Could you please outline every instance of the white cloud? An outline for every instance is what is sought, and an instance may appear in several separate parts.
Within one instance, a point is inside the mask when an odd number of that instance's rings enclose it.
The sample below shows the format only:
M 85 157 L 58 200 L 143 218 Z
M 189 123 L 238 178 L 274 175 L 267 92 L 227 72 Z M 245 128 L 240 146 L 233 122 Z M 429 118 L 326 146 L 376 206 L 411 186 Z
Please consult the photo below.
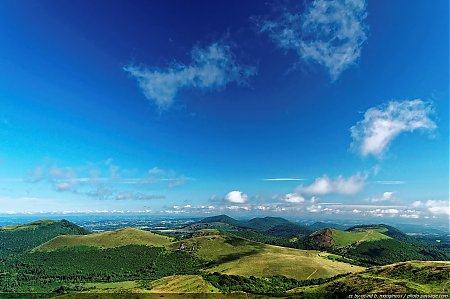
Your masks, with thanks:
M 364 0 L 314 0 L 305 13 L 300 12 L 292 13 L 286 12 L 280 17 L 274 20 L 263 20 L 258 22 L 260 32 L 267 33 L 270 37 L 280 48 L 289 50 L 290 49 L 296 51 L 301 58 L 305 60 L 310 60 L 322 65 L 327 69 L 333 81 L 346 69 L 357 61 L 361 54 L 362 46 L 367 38 L 366 34 L 367 28 L 365 24 L 366 14 L 366 4 Z
M 400 214 L 399 217 L 403 218 L 412 219 L 417 219 L 421 217 L 417 214 Z
M 322 206 L 318 205 L 310 205 L 312 206 L 308 206 L 306 209 L 308 212 L 313 213 L 317 213 L 322 211 Z
M 305 179 L 301 178 L 267 178 L 262 180 L 266 181 L 302 181 Z
M 347 194 L 345 195 L 355 194 L 359 192 L 364 188 L 365 184 L 366 176 L 359 174 L 346 178 L 339 176 L 333 180 L 326 176 L 323 176 L 315 179 L 314 183 L 308 186 L 304 186 L 302 185 L 297 188 L 297 192 L 304 194 L 322 195 L 323 194 Z
M 305 200 L 305 198 L 298 194 L 294 193 L 289 193 L 285 195 L 284 200 L 285 202 L 292 203 L 303 203 Z
M 381 210 L 380 213 L 385 214 L 397 214 L 400 212 L 398 211 L 400 210 L 391 208 L 389 209 Z
M 423 208 L 425 209 L 430 213 L 434 215 L 450 215 L 450 208 L 449 201 L 441 200 L 428 200 L 424 202 L 420 201 L 416 201 L 411 204 L 415 208 Z
M 394 181 L 390 180 L 386 181 L 386 180 L 384 181 L 377 181 L 374 183 L 385 185 L 399 185 L 407 183 L 404 181 Z
M 154 102 L 161 109 L 166 109 L 170 107 L 180 89 L 185 88 L 196 88 L 204 90 L 210 90 L 222 88 L 232 82 L 236 82 L 239 84 L 245 83 L 247 78 L 256 74 L 256 68 L 251 66 L 245 66 L 238 64 L 232 52 L 230 46 L 222 42 L 215 42 L 205 48 L 194 47 L 191 53 L 191 63 L 187 65 L 178 63 L 165 69 L 151 69 L 144 67 L 132 65 L 128 65 L 122 68 L 138 81 L 139 86 L 147 99 Z
M 70 182 L 59 182 L 55 184 L 55 187 L 57 191 L 66 191 L 72 189 L 73 186 L 74 188 L 74 183 Z
M 239 204 L 245 203 L 248 201 L 248 197 L 247 194 L 244 193 L 239 191 L 230 191 L 225 197 L 225 198 L 228 202 L 235 203 L 241 203 Z
M 374 155 L 379 157 L 384 153 L 394 139 L 400 134 L 404 132 L 412 132 L 418 130 L 431 131 L 436 128 L 436 124 L 430 119 L 430 115 L 434 112 L 432 105 L 419 99 L 408 101 L 392 101 L 386 104 L 368 109 L 364 114 L 364 118 L 351 128 L 351 135 L 353 140 L 352 147 L 360 152 L 362 156 Z
M 378 197 L 368 198 L 367 200 L 371 202 L 381 202 L 388 201 L 393 199 L 394 192 L 393 192 L 387 191 L 389 192 L 384 192 L 382 196 Z

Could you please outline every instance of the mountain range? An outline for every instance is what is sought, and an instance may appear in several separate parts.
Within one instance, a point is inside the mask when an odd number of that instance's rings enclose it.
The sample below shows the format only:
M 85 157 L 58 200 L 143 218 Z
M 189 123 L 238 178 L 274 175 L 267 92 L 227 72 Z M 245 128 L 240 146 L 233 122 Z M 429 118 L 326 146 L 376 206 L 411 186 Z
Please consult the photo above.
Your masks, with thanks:
M 41 220 L 26 224 L 0 228 L 0 292 L 7 293 L 25 292 L 32 293 L 48 293 L 76 298 L 82 293 L 131 293 L 135 294 L 150 293 L 259 294 L 274 296 L 299 296 L 308 298 L 318 294 L 338 297 L 354 293 L 411 292 L 417 294 L 430 292 L 441 293 L 449 292 L 450 256 L 447 248 L 406 235 L 394 227 L 382 224 L 359 225 L 342 230 L 335 227 L 319 228 L 312 226 L 303 226 L 278 217 L 255 218 L 247 221 L 240 221 L 225 215 L 220 215 L 206 218 L 180 229 L 163 234 L 134 228 L 126 228 L 98 233 L 92 233 L 68 221 Z

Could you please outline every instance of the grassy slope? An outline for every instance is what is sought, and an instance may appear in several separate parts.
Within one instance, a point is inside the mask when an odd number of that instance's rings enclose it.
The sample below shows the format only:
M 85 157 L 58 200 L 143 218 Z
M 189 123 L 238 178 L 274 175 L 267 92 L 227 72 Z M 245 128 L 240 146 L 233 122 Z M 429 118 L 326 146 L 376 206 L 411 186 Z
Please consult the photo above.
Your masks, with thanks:
M 300 293 L 308 298 L 309 294 L 312 298 L 317 294 L 332 294 L 343 297 L 350 294 L 389 293 L 433 294 L 448 294 L 450 291 L 450 262 L 409 261 L 380 267 L 369 268 L 368 270 L 345 277 L 322 285 L 305 287 L 294 289 L 289 292 L 294 293 Z
M 173 239 L 171 237 L 159 235 L 154 233 L 132 228 L 125 228 L 117 230 L 98 233 L 82 236 L 69 235 L 59 236 L 35 248 L 33 251 L 51 251 L 63 249 L 85 247 L 106 248 L 110 248 L 128 245 L 148 245 L 160 247 L 170 244 Z
M 162 278 L 152 282 L 150 285 L 152 293 L 216 293 L 220 291 L 208 282 L 204 280 L 202 276 L 196 275 L 175 275 Z
M 59 223 L 62 221 L 56 220 L 38 220 L 26 224 L 12 225 L 1 227 L 0 226 L 0 231 L 10 231 L 29 230 L 34 230 L 40 227 L 47 226 L 53 224 Z
M 149 293 L 165 294 L 170 293 L 180 294 L 183 293 L 217 293 L 220 291 L 208 282 L 204 280 L 202 276 L 198 275 L 172 275 L 150 282 L 147 287 L 138 281 L 107 282 L 87 283 L 81 284 L 86 288 L 91 289 L 87 292 L 94 292 L 92 293 L 101 292 L 99 293 L 118 292 Z
M 226 274 L 232 274 L 246 276 L 270 276 L 281 275 L 300 280 L 316 278 L 325 278 L 344 273 L 361 271 L 365 268 L 331 260 L 326 258 L 327 253 L 311 250 L 301 250 L 275 246 L 271 245 L 266 245 L 257 253 L 245 256 L 238 259 L 223 263 L 207 270 L 211 272 L 218 272 Z
M 327 259 L 328 254 L 317 251 L 301 250 L 269 245 L 259 243 L 236 237 L 218 235 L 212 236 L 198 237 L 180 241 L 172 244 L 172 249 L 178 249 L 183 243 L 187 251 L 192 251 L 197 255 L 202 258 L 215 262 L 214 266 L 207 270 L 211 272 L 217 272 L 247 276 L 266 276 L 283 275 L 301 280 L 310 278 L 329 277 L 343 273 L 359 271 L 365 269 L 357 266 L 352 266 L 348 264 Z
M 178 249 L 184 244 L 186 247 L 186 251 L 193 251 L 196 255 L 209 261 L 220 262 L 224 261 L 259 252 L 265 245 L 240 238 L 221 235 L 212 235 L 208 236 L 196 237 L 176 242 L 168 246 L 172 249 Z
M 380 232 L 373 230 L 348 231 L 343 231 L 334 229 L 330 229 L 332 230 L 332 235 L 337 247 L 344 247 L 355 243 L 359 243 L 369 241 L 373 241 L 385 239 L 392 239 L 385 235 Z

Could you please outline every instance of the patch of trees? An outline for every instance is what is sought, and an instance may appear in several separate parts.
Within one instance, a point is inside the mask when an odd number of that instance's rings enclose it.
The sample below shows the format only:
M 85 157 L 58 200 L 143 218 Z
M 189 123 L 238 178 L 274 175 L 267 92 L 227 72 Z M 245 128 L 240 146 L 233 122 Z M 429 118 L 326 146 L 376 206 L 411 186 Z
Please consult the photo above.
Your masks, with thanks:
M 0 230 L 0 258 L 13 254 L 22 253 L 40 245 L 59 235 L 65 235 L 69 234 L 74 235 L 84 235 L 90 232 L 66 220 L 55 222 L 48 224 L 44 224 L 37 222 L 33 226 L 33 223 L 28 224 L 29 228 Z
M 292 278 L 288 278 L 284 276 L 262 277 L 255 277 L 253 276 L 247 277 L 236 275 L 228 275 L 215 272 L 211 273 L 203 274 L 204 279 L 209 282 L 223 293 L 242 292 L 267 295 L 278 296 L 286 295 L 286 291 L 294 288 L 311 285 L 319 285 L 348 275 L 350 274 L 342 274 L 329 278 L 322 278 L 306 280 L 297 280 Z
M 89 282 L 114 282 L 128 280 L 152 280 L 167 276 L 178 274 L 198 274 L 199 269 L 206 265 L 206 261 L 184 252 L 169 252 L 162 248 L 144 246 L 130 245 L 122 247 L 87 251 L 62 251 L 27 253 L 8 258 L 0 259 L 0 292 L 26 291 L 32 288 L 44 288 L 49 286 Z
M 450 258 L 448 254 L 442 250 L 431 246 L 425 246 L 403 242 L 395 239 L 385 239 L 381 240 L 365 242 L 350 248 L 343 248 L 333 252 L 354 260 L 364 266 L 385 265 L 398 262 L 413 260 L 449 260 Z

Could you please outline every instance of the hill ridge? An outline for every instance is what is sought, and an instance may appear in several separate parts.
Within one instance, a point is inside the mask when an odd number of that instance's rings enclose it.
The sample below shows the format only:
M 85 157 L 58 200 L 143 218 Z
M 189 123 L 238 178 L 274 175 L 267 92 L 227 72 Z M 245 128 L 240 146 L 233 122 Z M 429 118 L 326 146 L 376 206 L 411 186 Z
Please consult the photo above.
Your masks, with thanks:
M 162 247 L 171 243 L 173 238 L 157 234 L 152 232 L 130 227 L 115 230 L 83 235 L 74 236 L 64 235 L 58 236 L 38 246 L 31 251 L 35 252 L 44 251 L 44 252 L 67 249 L 99 249 L 119 247 L 129 245 L 141 245 Z

